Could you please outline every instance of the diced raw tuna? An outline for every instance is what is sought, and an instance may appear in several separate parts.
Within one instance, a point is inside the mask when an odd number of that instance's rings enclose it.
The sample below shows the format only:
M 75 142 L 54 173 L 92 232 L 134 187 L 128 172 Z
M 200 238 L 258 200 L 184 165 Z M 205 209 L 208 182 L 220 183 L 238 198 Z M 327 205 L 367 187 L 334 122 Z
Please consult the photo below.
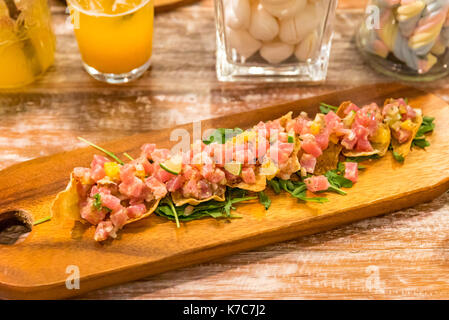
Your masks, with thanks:
M 199 189 L 197 185 L 197 181 L 193 180 L 188 180 L 186 184 L 183 186 L 182 191 L 184 197 L 189 198 L 189 197 L 198 198 L 199 196 Z
M 94 155 L 93 160 L 91 163 L 91 178 L 95 181 L 101 180 L 101 179 L 105 177 L 106 173 L 105 175 L 104 164 L 111 161 L 107 158 L 102 156 L 96 155 Z
M 136 170 L 132 164 L 126 164 L 121 168 L 120 173 L 120 177 L 122 182 L 120 183 L 119 188 L 120 193 L 130 198 L 138 198 L 142 197 L 142 192 L 144 188 L 144 184 L 142 180 L 136 177 L 134 174 Z
M 178 175 L 166 182 L 166 187 L 168 192 L 173 192 L 181 188 L 182 188 L 183 185 L 185 181 L 184 177 L 180 175 Z
M 325 191 L 329 189 L 330 185 L 327 178 L 325 176 L 321 175 L 319 176 L 313 176 L 309 178 L 306 178 L 304 181 L 308 190 L 313 193 L 321 191 Z
M 156 179 L 163 183 L 165 183 L 177 175 L 175 175 L 170 173 L 163 169 L 158 165 L 157 164 L 155 171 L 155 172 L 153 175 Z
M 350 180 L 354 183 L 356 183 L 358 178 L 358 164 L 355 162 L 345 162 L 345 171 L 344 176 L 345 178 Z
M 205 180 L 200 180 L 199 182 L 198 180 L 199 198 L 201 199 L 205 199 L 211 197 L 213 193 L 210 184 Z
M 314 172 L 317 161 L 317 159 L 311 155 L 306 153 L 304 153 L 301 158 L 300 161 L 300 163 L 301 167 L 305 169 L 307 173 L 312 173 Z
M 187 180 L 198 180 L 201 176 L 201 175 L 198 169 L 195 167 L 189 165 L 185 165 L 183 168 L 182 174 L 186 181 Z
M 82 202 L 80 205 L 80 214 L 82 218 L 86 220 L 90 223 L 94 225 L 96 225 L 105 218 L 106 212 L 103 210 L 98 211 L 94 206 L 94 199 L 88 197 L 87 201 Z
M 114 229 L 113 223 L 109 220 L 107 221 L 103 221 L 99 223 L 96 229 L 94 237 L 95 241 L 103 241 L 107 239 L 110 235 L 115 234 Z
M 113 211 L 119 210 L 122 207 L 120 203 L 120 199 L 112 195 L 108 194 L 100 193 L 101 200 L 102 206 L 107 208 Z
M 167 193 L 167 190 L 165 184 L 161 182 L 157 179 L 153 177 L 150 177 L 145 180 L 145 184 L 151 191 L 154 195 L 156 199 L 160 199 L 164 197 Z
M 329 142 L 330 133 L 328 129 L 329 128 L 324 128 L 320 133 L 315 136 L 316 142 L 322 150 L 324 150 L 328 148 Z
M 112 222 L 116 229 L 121 229 L 128 219 L 127 211 L 125 208 L 121 208 L 121 209 L 115 212 L 112 212 L 110 215 L 111 222 Z
M 241 176 L 243 181 L 248 184 L 253 184 L 256 182 L 256 178 L 254 170 L 250 167 L 247 167 L 242 169 Z
M 146 158 L 149 159 L 151 158 L 151 155 L 154 150 L 155 150 L 156 146 L 157 145 L 153 144 L 149 143 L 150 144 L 144 144 L 141 148 L 141 155 Z
M 75 178 L 85 184 L 93 182 L 92 180 L 91 182 L 91 169 L 89 168 L 79 167 L 75 167 L 73 171 Z
M 343 113 L 346 115 L 348 115 L 351 111 L 355 111 L 356 112 L 360 110 L 360 108 L 356 105 L 353 103 L 352 103 L 344 109 Z
M 169 158 L 170 156 L 170 150 L 166 149 L 155 149 L 151 154 L 151 158 L 154 162 L 159 163 L 163 162 Z
M 399 143 L 404 143 L 408 141 L 412 134 L 412 132 L 408 130 L 402 129 L 401 129 L 397 131 L 393 131 L 393 136 L 397 139 Z
M 371 144 L 368 139 L 369 131 L 369 129 L 360 125 L 355 125 L 353 129 L 354 132 L 357 138 L 357 142 L 355 148 L 356 151 L 364 152 L 368 152 L 373 150 Z
M 373 136 L 376 132 L 378 127 L 381 116 L 380 110 L 376 103 L 375 103 L 362 107 L 356 114 L 352 127 L 353 129 L 357 126 L 361 126 L 368 130 L 368 135 L 369 137 Z
M 416 111 L 410 106 L 408 104 L 406 107 L 406 113 L 402 115 L 402 119 L 400 120 L 404 121 L 409 119 L 411 120 L 415 119 L 415 118 L 417 115 Z
M 146 209 L 145 205 L 143 204 L 138 204 L 130 206 L 126 209 L 127 216 L 130 218 L 128 219 L 133 219 L 139 217 L 145 213 Z
M 111 190 L 105 187 L 100 187 L 96 185 L 93 185 L 90 192 L 90 197 L 92 197 L 92 198 L 97 194 L 103 194 L 107 195 L 111 194 Z
M 328 132 L 328 135 L 339 130 L 339 129 L 343 128 L 343 125 L 342 120 L 335 112 L 331 111 L 329 113 L 324 116 L 325 124 L 326 124 L 326 128 Z M 327 147 L 323 149 L 325 149 L 328 147 L 326 146 Z
M 225 175 L 224 171 L 218 168 L 216 168 L 212 171 L 211 171 L 204 175 L 204 176 L 209 182 L 217 184 L 224 180 L 225 179 Z
M 316 141 L 314 136 L 311 134 L 307 134 L 301 137 L 304 139 L 302 140 L 301 147 L 306 153 L 310 154 L 316 158 L 317 158 L 322 154 L 322 150 Z
M 341 144 L 345 149 L 349 150 L 353 150 L 357 141 L 357 137 L 353 130 L 349 129 L 345 129 L 346 132 L 343 139 L 342 138 Z

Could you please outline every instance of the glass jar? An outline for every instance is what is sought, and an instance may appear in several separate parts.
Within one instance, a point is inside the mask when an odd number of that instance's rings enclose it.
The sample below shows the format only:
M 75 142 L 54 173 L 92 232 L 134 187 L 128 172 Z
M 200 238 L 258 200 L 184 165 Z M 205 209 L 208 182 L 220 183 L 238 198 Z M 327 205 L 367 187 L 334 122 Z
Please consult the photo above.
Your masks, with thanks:
M 149 68 L 151 62 L 152 50 L 154 7 L 154 0 L 67 0 L 74 25 L 74 30 L 85 69 L 95 79 L 109 83 L 117 84 L 129 82 L 138 78 Z
M 380 72 L 403 80 L 416 81 L 431 81 L 446 76 L 449 72 L 448 64 L 449 60 L 449 17 L 448 13 L 449 5 L 449 0 L 370 0 L 366 9 L 366 16 L 356 36 L 357 47 L 370 65 Z
M 40 76 L 53 64 L 55 48 L 55 38 L 50 26 L 50 15 L 47 0 L 0 0 L 0 88 L 9 88 L 22 86 L 31 83 Z
M 326 76 L 330 53 L 333 23 L 337 1 L 333 0 L 215 0 L 217 40 L 217 59 L 216 64 L 217 76 L 220 81 L 256 80 L 261 81 L 303 81 L 312 82 L 324 80 Z

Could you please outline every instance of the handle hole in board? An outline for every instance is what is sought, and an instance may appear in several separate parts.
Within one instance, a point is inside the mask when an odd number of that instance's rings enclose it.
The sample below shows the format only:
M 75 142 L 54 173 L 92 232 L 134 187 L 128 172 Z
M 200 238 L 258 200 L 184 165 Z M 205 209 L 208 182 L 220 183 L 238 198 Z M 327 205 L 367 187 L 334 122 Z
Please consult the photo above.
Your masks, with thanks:
M 12 245 L 24 241 L 31 231 L 33 226 L 32 219 L 30 214 L 23 210 L 14 210 L 0 213 L 0 245 Z

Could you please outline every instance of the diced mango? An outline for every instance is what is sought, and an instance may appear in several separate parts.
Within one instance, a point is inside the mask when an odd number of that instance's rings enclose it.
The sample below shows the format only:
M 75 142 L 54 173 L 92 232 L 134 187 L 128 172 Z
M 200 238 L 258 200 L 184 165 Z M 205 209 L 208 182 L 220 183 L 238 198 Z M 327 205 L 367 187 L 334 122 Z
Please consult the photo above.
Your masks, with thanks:
M 319 134 L 319 133 L 321 129 L 321 128 L 320 124 L 314 121 L 311 125 L 310 128 L 311 133 L 315 135 Z
M 413 131 L 414 130 L 414 126 L 415 126 L 413 122 L 409 119 L 401 123 L 401 128 L 409 131 Z
M 118 180 L 120 175 L 120 167 L 118 163 L 114 162 L 106 162 L 104 165 L 105 172 L 108 177 L 114 180 Z

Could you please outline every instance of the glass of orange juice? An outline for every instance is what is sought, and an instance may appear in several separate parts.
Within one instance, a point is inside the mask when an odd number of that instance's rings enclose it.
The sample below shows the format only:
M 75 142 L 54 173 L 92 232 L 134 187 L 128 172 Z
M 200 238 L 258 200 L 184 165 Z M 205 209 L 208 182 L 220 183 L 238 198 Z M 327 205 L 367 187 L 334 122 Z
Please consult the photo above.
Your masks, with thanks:
M 0 0 L 0 88 L 12 88 L 26 85 L 32 82 L 38 78 L 53 64 L 55 49 L 55 37 L 51 29 L 50 12 L 48 7 L 47 0 Z
M 69 7 L 76 37 L 84 66 L 88 73 L 96 79 L 102 81 L 116 84 L 128 82 L 138 78 L 149 68 L 152 54 L 152 46 L 154 9 L 153 0 L 67 0 Z

